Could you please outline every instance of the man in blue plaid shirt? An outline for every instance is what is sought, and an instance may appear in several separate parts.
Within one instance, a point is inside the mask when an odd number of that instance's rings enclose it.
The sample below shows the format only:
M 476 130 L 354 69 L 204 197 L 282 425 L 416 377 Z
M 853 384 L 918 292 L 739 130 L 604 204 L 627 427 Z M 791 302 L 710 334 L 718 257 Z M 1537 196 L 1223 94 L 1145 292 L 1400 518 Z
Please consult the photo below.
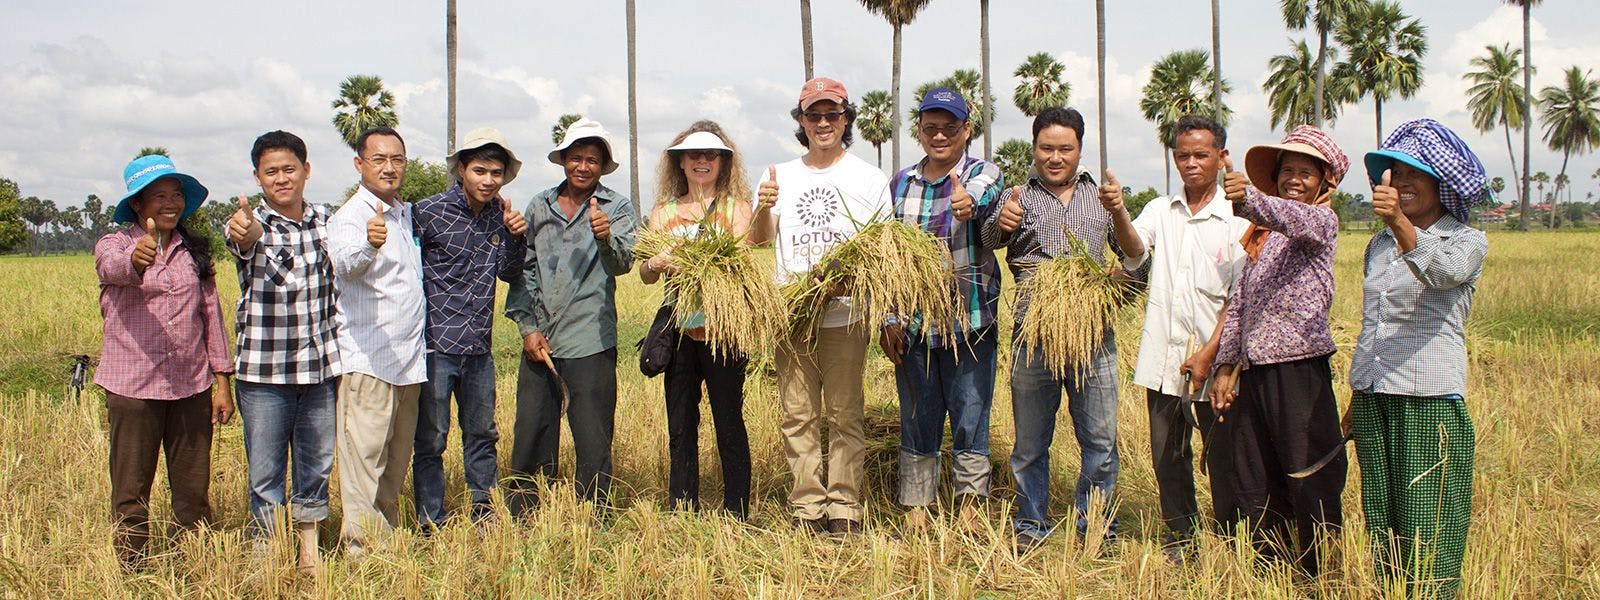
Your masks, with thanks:
M 880 346 L 895 366 L 901 416 L 901 431 L 899 503 L 912 508 L 906 519 L 913 528 L 927 525 L 927 507 L 936 502 L 945 415 L 951 422 L 953 446 L 953 495 L 961 507 L 960 522 L 975 527 L 978 514 L 975 500 L 987 497 L 990 488 L 989 421 L 995 376 L 997 337 L 994 325 L 1002 279 L 992 245 L 983 244 L 980 228 L 995 211 L 1003 184 L 1000 168 L 991 163 L 965 155 L 972 131 L 967 102 L 958 92 L 942 87 L 928 91 L 920 102 L 917 133 L 927 157 L 897 173 L 890 181 L 896 218 L 943 239 L 950 251 L 956 283 L 951 291 L 958 307 L 956 334 L 949 340 L 919 327 L 921 315 L 890 316 L 880 334 Z

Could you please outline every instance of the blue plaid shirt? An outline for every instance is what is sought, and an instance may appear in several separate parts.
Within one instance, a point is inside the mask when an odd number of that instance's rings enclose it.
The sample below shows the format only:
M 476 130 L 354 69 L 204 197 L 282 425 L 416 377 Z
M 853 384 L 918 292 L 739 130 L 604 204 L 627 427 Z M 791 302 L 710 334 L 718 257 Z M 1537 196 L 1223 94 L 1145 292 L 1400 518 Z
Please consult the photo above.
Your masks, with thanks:
M 490 352 L 496 278 L 509 282 L 521 275 L 525 250 L 522 236 L 511 236 L 503 221 L 503 209 L 493 200 L 475 215 L 458 183 L 445 192 L 417 202 L 412 224 L 421 250 L 423 287 L 427 304 L 425 338 L 429 351 L 458 355 L 478 355 Z
M 948 173 L 938 173 L 931 181 L 922 172 L 926 159 L 897 173 L 891 182 L 892 198 L 896 218 L 909 225 L 917 226 L 944 241 L 950 250 L 956 282 L 952 292 L 960 309 L 966 315 L 968 329 L 975 330 L 994 324 L 1001 288 L 1001 273 L 992 247 L 983 243 L 981 228 L 1000 207 L 999 198 L 1004 187 L 1002 172 L 997 165 L 971 157 L 963 157 L 958 164 L 962 182 L 974 202 L 973 216 L 965 222 L 952 217 L 950 205 L 953 187 Z M 940 348 L 948 344 L 930 335 L 930 345 Z M 912 330 L 919 324 L 914 315 Z M 963 337 L 958 328 L 957 343 Z

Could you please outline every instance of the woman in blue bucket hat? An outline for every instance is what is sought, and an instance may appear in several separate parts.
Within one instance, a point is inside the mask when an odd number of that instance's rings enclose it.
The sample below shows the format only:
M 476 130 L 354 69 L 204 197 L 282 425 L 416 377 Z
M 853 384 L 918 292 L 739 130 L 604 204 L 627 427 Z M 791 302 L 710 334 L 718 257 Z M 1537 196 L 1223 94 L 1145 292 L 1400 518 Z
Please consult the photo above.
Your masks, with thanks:
M 1362 503 L 1379 573 L 1390 580 L 1403 578 L 1409 597 L 1453 597 L 1457 593 L 1470 516 L 1475 433 L 1465 402 L 1467 357 L 1465 325 L 1488 245 L 1485 233 L 1467 226 L 1469 206 L 1486 198 L 1485 172 L 1478 158 L 1455 133 L 1430 118 L 1402 123 L 1378 149 L 1365 155 L 1374 211 L 1388 226 L 1369 241 L 1364 258 L 1363 323 L 1351 364 L 1352 405 L 1347 418 L 1355 439 L 1361 474 Z
M 136 158 L 123 171 L 127 192 L 117 205 L 115 219 L 130 226 L 100 238 L 94 250 L 101 291 L 100 306 L 104 322 L 101 361 L 93 381 L 105 390 L 109 430 L 112 516 L 117 525 L 114 546 L 125 569 L 142 568 L 149 538 L 148 503 L 159 454 L 165 451 L 173 517 L 180 530 L 190 531 L 209 520 L 210 450 L 213 424 L 226 423 L 235 409 L 227 378 L 234 371 L 217 294 L 209 241 L 186 230 L 180 221 L 197 211 L 208 191 L 192 176 L 180 173 L 166 156 L 154 155 Z

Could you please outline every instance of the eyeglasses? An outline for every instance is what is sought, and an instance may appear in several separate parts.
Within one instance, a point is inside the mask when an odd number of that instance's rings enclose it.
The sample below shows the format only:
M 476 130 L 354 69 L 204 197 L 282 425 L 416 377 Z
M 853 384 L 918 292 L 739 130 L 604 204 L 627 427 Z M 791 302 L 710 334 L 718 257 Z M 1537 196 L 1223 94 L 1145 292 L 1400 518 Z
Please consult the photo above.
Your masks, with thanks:
M 689 150 L 682 153 L 682 154 L 692 160 L 714 161 L 722 156 L 722 152 L 717 150 Z
M 805 112 L 802 115 L 808 123 L 816 124 L 825 119 L 831 123 L 836 123 L 844 118 L 846 112 L 840 111 L 834 111 L 832 112 Z
M 919 130 L 922 135 L 930 139 L 942 134 L 947 138 L 954 139 L 962 130 L 962 124 L 954 124 L 941 127 L 936 125 L 928 124 L 920 127 Z
M 402 168 L 406 166 L 407 162 L 407 157 L 403 155 L 384 156 L 382 155 L 375 155 L 362 160 L 380 168 L 391 164 L 397 168 Z

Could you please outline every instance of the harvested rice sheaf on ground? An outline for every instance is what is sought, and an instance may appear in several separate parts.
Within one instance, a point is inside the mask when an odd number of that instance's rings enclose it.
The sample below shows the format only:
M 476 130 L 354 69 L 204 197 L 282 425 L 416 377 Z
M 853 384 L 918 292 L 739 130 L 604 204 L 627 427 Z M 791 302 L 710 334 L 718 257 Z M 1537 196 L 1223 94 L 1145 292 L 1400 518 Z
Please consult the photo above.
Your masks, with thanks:
M 948 247 L 935 236 L 919 228 L 892 219 L 869 222 L 848 240 L 830 249 L 820 257 L 809 277 L 799 277 L 782 288 L 782 295 L 789 309 L 789 333 L 809 340 L 827 303 L 826 291 L 842 284 L 856 311 L 865 316 L 864 323 L 877 324 L 886 314 L 921 315 L 924 330 L 948 337 L 966 326 L 966 322 L 957 318 L 953 291 L 955 280 Z
M 1051 373 L 1060 378 L 1088 368 L 1094 351 L 1099 347 L 1119 308 L 1132 302 L 1134 295 L 1104 267 L 1091 258 L 1083 242 L 1073 238 L 1069 240 L 1070 252 L 1039 264 L 1031 277 L 1018 288 L 1019 296 L 1029 298 L 1017 342 L 1020 351 L 1039 351 Z
M 784 305 L 768 270 L 761 268 L 741 238 L 721 227 L 703 226 L 700 234 L 691 238 L 656 230 L 642 231 L 635 245 L 635 256 L 644 261 L 663 252 L 669 252 L 679 271 L 663 277 L 669 295 L 676 298 L 676 310 L 699 310 L 705 314 L 705 338 L 717 356 L 737 353 L 758 356 L 768 351 L 782 332 Z

